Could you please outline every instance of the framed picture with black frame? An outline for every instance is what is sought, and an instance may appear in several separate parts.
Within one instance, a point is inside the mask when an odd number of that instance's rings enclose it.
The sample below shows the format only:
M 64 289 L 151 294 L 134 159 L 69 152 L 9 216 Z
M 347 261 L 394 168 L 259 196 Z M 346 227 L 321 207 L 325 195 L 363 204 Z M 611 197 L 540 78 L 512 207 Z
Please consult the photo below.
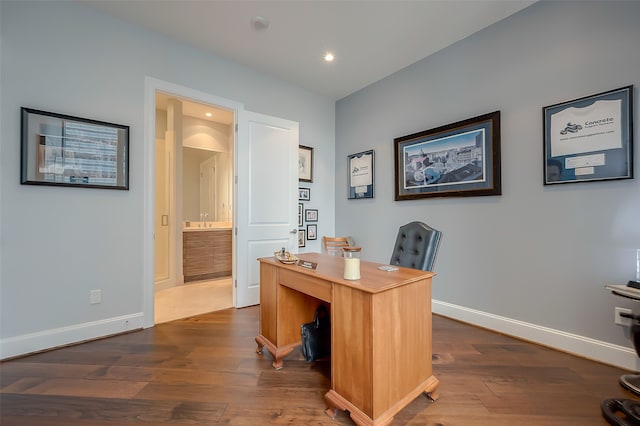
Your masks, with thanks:
M 305 146 L 299 145 L 299 181 L 304 182 L 313 182 L 313 148 Z
M 129 190 L 129 126 L 111 123 L 22 107 L 21 112 L 21 184 Z
M 374 198 L 374 150 L 370 150 L 347 156 L 348 178 L 348 199 Z
M 487 114 L 394 139 L 395 169 L 395 200 L 399 201 L 433 197 L 461 197 L 501 195 L 500 119 L 500 110 Z
M 302 203 L 298 203 L 298 226 L 301 227 L 303 226 L 303 221 L 304 217 L 303 210 L 303 205 Z
M 305 218 L 306 222 L 317 222 L 318 220 L 318 210 L 316 209 L 306 209 L 305 212 Z
M 317 224 L 308 224 L 306 228 L 307 234 L 306 232 L 307 240 L 316 240 L 317 238 Z
M 304 188 L 300 187 L 299 190 L 299 200 L 302 201 L 310 201 L 310 188 Z
M 543 118 L 544 185 L 564 184 L 569 183 L 627 179 L 633 179 L 633 85 L 624 87 L 544 107 L 542 108 Z

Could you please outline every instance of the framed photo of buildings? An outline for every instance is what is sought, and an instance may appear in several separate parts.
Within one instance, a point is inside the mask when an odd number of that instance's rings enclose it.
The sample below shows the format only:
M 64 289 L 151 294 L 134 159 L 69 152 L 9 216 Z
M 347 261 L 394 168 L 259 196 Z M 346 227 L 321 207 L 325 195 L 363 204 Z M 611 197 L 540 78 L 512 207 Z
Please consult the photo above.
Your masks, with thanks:
M 500 110 L 487 114 L 428 130 L 394 139 L 395 173 L 395 201 L 434 197 L 457 197 L 501 195 L 500 128 Z
M 629 179 L 633 178 L 633 85 L 577 99 L 548 106 L 543 108 L 544 185 L 607 180 Z
M 21 184 L 116 189 L 129 190 L 129 127 L 127 126 L 21 107 Z

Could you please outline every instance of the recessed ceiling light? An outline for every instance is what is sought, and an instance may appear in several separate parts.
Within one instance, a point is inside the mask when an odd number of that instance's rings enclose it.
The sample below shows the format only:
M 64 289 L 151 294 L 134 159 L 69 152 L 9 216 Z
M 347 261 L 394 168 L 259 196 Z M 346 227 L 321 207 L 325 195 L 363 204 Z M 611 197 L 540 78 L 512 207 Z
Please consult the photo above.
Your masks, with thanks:
M 331 52 L 327 52 L 324 57 L 324 59 L 326 62 L 330 62 L 334 61 L 335 57 L 334 56 Z
M 212 117 L 212 113 L 208 112 L 204 114 L 208 117 Z

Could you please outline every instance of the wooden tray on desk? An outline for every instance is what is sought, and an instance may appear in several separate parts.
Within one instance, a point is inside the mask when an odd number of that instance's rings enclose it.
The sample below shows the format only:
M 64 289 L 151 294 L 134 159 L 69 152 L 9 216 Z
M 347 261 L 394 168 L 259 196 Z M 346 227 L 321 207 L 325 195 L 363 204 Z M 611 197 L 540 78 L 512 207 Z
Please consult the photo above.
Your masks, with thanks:
M 276 252 L 274 252 L 274 257 L 280 262 L 284 264 L 293 264 L 297 263 L 298 259 L 295 255 L 288 252 L 287 253 L 286 251 L 284 256 L 282 256 L 280 251 Z

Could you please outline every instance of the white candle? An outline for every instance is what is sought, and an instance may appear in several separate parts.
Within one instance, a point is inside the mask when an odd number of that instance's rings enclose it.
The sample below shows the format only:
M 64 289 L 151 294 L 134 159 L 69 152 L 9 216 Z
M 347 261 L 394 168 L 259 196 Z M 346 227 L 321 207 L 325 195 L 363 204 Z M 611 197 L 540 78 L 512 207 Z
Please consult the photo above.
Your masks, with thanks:
M 344 279 L 351 280 L 360 280 L 360 258 L 349 258 L 345 257 Z

